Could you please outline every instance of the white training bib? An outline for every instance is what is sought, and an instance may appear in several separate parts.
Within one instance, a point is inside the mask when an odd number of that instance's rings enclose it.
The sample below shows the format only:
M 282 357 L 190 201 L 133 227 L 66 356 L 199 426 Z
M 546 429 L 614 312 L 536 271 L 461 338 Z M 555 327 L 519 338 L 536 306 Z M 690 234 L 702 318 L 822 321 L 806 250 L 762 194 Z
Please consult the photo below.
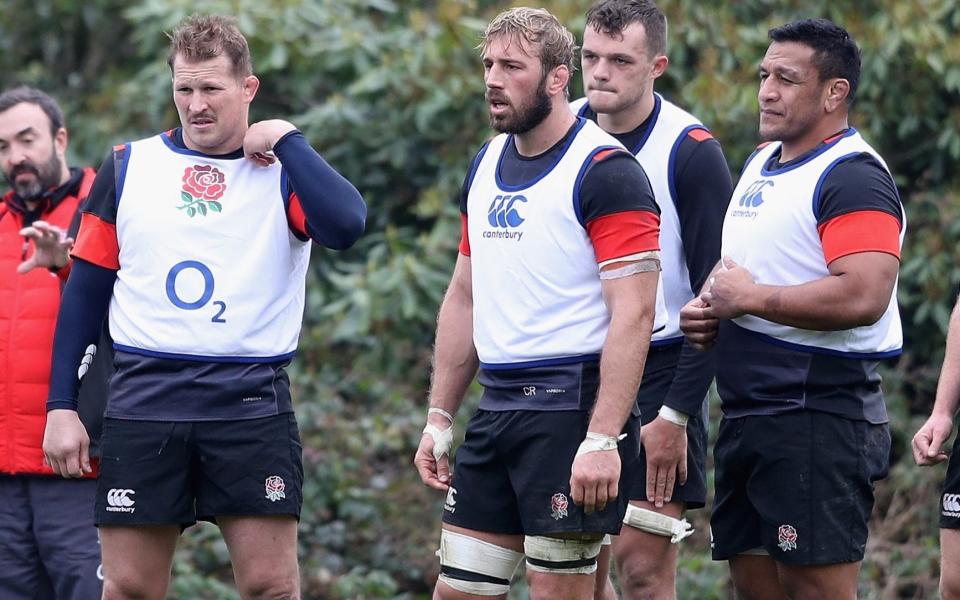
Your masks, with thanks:
M 828 172 L 842 161 L 863 153 L 869 154 L 886 168 L 882 158 L 853 128 L 840 138 L 798 164 L 774 171 L 767 171 L 764 166 L 781 144 L 772 143 L 757 151 L 746 165 L 732 197 L 724 222 L 722 240 L 722 256 L 728 256 L 751 272 L 757 283 L 780 286 L 794 286 L 829 276 L 818 229 L 817 215 L 820 187 Z M 783 342 L 814 350 L 866 358 L 899 354 L 902 346 L 902 332 L 895 285 L 883 317 L 874 324 L 840 331 L 814 331 L 787 326 L 748 315 L 733 320 L 740 326 Z M 901 246 L 906 228 L 906 219 L 904 215 L 900 236 Z
M 578 187 L 588 164 L 600 150 L 623 147 L 593 123 L 581 118 L 559 161 L 537 179 L 515 187 L 499 180 L 498 167 L 510 136 L 502 133 L 491 141 L 479 163 L 470 188 L 467 204 L 474 306 L 474 340 L 481 363 L 486 368 L 517 368 L 577 361 L 600 354 L 609 327 L 610 315 L 602 296 L 599 268 L 591 241 L 579 217 Z
M 109 313 L 110 331 L 119 350 L 154 356 L 224 362 L 261 362 L 289 357 L 295 351 L 303 316 L 305 275 L 309 260 L 310 244 L 297 239 L 288 228 L 282 170 L 279 162 L 264 168 L 244 158 L 228 159 L 212 157 L 174 146 L 166 136 L 160 135 L 129 144 L 118 190 L 117 231 L 120 264 Z

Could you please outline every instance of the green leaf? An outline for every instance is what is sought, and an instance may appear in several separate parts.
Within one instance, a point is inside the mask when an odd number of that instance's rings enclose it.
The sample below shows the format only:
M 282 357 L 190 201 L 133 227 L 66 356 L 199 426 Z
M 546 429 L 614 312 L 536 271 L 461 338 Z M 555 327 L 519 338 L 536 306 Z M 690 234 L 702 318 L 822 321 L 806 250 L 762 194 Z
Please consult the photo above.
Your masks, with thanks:
M 193 217 L 196 213 L 196 212 L 195 208 L 191 206 L 187 208 L 187 214 L 191 217 Z
M 184 191 L 181 192 L 181 197 L 184 202 L 188 203 L 192 203 L 194 202 L 194 198 L 188 193 Z
M 213 201 L 208 201 L 207 206 L 213 211 L 218 213 L 222 211 L 222 206 L 219 202 Z
M 207 213 L 207 207 L 204 202 L 201 202 L 197 203 L 197 208 L 201 215 L 205 216 Z

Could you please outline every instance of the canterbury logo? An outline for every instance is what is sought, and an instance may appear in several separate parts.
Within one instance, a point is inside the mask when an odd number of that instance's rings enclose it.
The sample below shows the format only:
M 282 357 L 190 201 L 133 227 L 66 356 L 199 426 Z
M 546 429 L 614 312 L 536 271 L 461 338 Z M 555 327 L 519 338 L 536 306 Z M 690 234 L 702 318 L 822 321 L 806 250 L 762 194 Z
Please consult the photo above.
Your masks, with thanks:
M 109 512 L 118 512 L 133 513 L 134 509 L 135 500 L 131 497 L 135 495 L 135 491 L 131 489 L 127 489 L 113 488 L 108 491 L 107 496 L 107 505 L 106 510 Z
M 764 201 L 762 194 L 762 190 L 768 186 L 775 186 L 772 180 L 757 180 L 749 186 L 739 200 L 739 205 L 742 207 L 759 207 Z
M 521 195 L 496 195 L 488 210 L 488 221 L 492 227 L 512 228 L 517 227 L 526 220 L 520 216 L 515 205 L 518 202 L 526 203 L 527 199 Z
M 943 513 L 960 513 L 960 494 L 944 494 L 942 498 Z

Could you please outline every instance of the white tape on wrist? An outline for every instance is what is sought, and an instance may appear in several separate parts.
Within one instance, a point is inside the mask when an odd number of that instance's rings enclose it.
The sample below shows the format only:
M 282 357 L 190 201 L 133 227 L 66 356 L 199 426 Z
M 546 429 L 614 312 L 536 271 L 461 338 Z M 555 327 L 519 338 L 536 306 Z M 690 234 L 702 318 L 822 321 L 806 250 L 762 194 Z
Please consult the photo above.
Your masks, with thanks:
M 434 440 L 433 455 L 435 460 L 439 460 L 442 455 L 449 455 L 453 442 L 453 425 L 443 430 L 428 422 L 423 430 L 423 434 L 429 435 Z
M 439 414 L 443 416 L 452 424 L 454 421 L 453 415 L 449 412 L 441 408 L 437 407 L 430 407 L 427 412 L 428 416 L 431 414 Z
M 626 433 L 619 436 L 610 436 L 588 431 L 585 438 L 581 443 L 577 451 L 575 458 L 583 454 L 594 452 L 616 450 L 618 446 L 618 441 L 626 437 Z
M 658 415 L 665 420 L 685 428 L 689 419 L 689 415 L 676 410 L 668 406 L 664 405 L 659 408 Z

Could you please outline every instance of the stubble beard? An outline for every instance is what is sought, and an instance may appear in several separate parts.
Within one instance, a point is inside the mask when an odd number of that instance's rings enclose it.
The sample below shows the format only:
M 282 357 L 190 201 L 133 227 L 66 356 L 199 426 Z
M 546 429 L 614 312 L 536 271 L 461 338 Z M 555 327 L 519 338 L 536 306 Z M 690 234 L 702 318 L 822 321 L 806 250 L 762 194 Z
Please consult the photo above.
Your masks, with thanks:
M 541 124 L 552 112 L 551 100 L 545 89 L 545 77 L 543 77 L 537 87 L 537 91 L 531 102 L 517 106 L 512 117 L 508 115 L 498 116 L 490 115 L 490 123 L 492 128 L 498 132 L 516 135 L 526 133 Z
M 36 165 L 29 163 L 17 166 L 5 175 L 6 180 L 19 198 L 26 202 L 38 201 L 47 191 L 59 185 L 62 168 L 62 163 L 56 153 L 52 152 L 50 157 L 44 164 Z M 34 177 L 26 182 L 16 182 L 17 175 L 24 172 L 32 173 Z

